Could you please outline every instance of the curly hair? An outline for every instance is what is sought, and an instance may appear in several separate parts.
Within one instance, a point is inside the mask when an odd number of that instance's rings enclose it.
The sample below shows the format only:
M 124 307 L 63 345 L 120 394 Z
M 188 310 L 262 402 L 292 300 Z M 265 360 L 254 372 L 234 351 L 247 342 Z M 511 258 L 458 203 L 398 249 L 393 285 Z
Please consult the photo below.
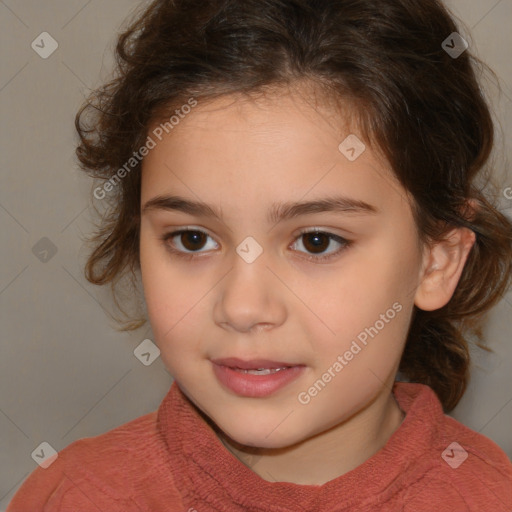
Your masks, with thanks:
M 122 278 L 140 272 L 139 249 L 141 162 L 132 158 L 136 150 L 145 144 L 150 124 L 167 117 L 192 98 L 201 102 L 234 93 L 253 94 L 306 80 L 313 83 L 329 98 L 347 100 L 355 109 L 365 139 L 384 154 L 401 184 L 413 196 L 413 213 L 421 243 L 431 244 L 441 240 L 453 227 L 467 227 L 477 236 L 454 294 L 447 305 L 435 311 L 414 310 L 399 370 L 409 381 L 427 384 L 436 392 L 446 412 L 455 408 L 468 384 L 470 363 L 468 340 L 473 333 L 479 346 L 486 349 L 481 329 L 485 314 L 510 288 L 512 257 L 512 225 L 484 191 L 491 176 L 490 156 L 494 145 L 494 126 L 490 108 L 477 80 L 477 69 L 487 69 L 468 49 L 458 56 L 450 55 L 441 44 L 458 30 L 454 17 L 436 0 L 168 0 L 156 0 L 138 10 L 117 40 L 115 76 L 89 96 L 77 114 L 75 123 L 80 139 L 76 152 L 82 169 L 98 180 L 110 181 L 131 158 L 134 169 L 124 174 L 103 203 L 107 207 L 91 241 L 94 245 L 85 268 L 86 280 L 98 285 L 110 283 L 117 306 L 116 289 Z M 121 330 L 134 330 L 148 321 L 142 318 L 125 324 Z M 468 202 L 476 206 L 469 213 Z

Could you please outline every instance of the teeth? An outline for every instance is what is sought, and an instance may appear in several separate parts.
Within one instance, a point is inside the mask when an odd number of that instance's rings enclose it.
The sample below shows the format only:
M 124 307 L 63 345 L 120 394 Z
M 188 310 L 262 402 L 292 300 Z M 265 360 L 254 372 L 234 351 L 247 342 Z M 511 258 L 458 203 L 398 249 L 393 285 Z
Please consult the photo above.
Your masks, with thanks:
M 288 368 L 289 367 L 281 367 L 283 368 L 268 369 L 264 368 L 255 370 L 249 370 L 235 368 L 237 369 L 235 370 L 245 373 L 256 375 L 269 375 Z

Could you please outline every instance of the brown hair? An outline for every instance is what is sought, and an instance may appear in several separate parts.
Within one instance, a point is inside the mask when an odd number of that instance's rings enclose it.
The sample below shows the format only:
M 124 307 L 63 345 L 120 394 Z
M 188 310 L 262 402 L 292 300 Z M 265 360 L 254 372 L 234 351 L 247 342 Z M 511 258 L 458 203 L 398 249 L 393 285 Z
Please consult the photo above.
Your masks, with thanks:
M 118 39 L 116 51 L 117 65 L 115 78 L 94 92 L 77 114 L 75 124 L 81 140 L 76 152 L 83 169 L 94 177 L 109 181 L 146 141 L 151 122 L 167 117 L 190 98 L 203 101 L 232 93 L 251 94 L 305 80 L 312 82 L 331 98 L 346 99 L 356 107 L 363 136 L 386 156 L 402 186 L 414 197 L 413 211 L 421 243 L 437 242 L 453 227 L 468 227 L 477 235 L 454 295 L 446 306 L 433 312 L 415 308 L 399 372 L 411 381 L 430 385 L 449 412 L 462 397 L 468 381 L 470 363 L 467 336 L 473 332 L 481 343 L 483 316 L 510 287 L 512 259 L 512 225 L 483 194 L 484 178 L 489 182 L 490 169 L 487 164 L 493 146 L 494 128 L 489 108 L 479 86 L 475 71 L 483 65 L 467 50 L 455 59 L 442 48 L 442 42 L 458 29 L 450 13 L 436 0 L 219 0 L 157 0 L 142 9 Z M 92 240 L 94 247 L 85 267 L 86 279 L 99 286 L 110 282 L 116 299 L 116 288 L 122 276 L 135 276 L 139 267 L 140 161 L 115 187 L 104 203 L 108 207 Z M 123 331 L 141 327 L 146 319 L 124 325 Z M 467 209 L 467 200 L 473 199 L 478 208 L 470 215 Z

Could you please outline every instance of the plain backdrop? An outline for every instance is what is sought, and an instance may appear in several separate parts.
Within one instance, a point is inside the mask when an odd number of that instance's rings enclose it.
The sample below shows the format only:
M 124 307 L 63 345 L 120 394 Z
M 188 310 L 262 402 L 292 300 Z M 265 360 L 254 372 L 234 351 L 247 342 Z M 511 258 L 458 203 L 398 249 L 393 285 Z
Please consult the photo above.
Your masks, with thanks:
M 77 439 L 98 435 L 157 408 L 173 381 L 159 357 L 147 367 L 133 354 L 137 346 L 152 334 L 148 327 L 132 333 L 118 333 L 102 309 L 110 304 L 109 293 L 86 282 L 82 272 L 87 252 L 81 239 L 92 231 L 90 202 L 91 180 L 76 168 L 74 116 L 87 93 L 108 78 L 112 70 L 112 48 L 121 23 L 140 2 L 133 0 L 0 0 L 0 84 L 2 185 L 0 195 L 1 250 L 0 283 L 1 338 L 0 377 L 0 510 L 4 510 L 18 487 L 36 466 L 31 454 L 45 441 L 58 451 Z M 485 336 L 495 353 L 475 352 L 473 376 L 468 390 L 452 416 L 495 441 L 512 458 L 512 350 L 511 337 L 512 297 L 509 293 L 490 314 Z M 468 28 L 460 32 L 470 40 L 470 47 L 494 69 L 500 79 L 501 95 L 495 85 L 488 86 L 502 131 L 498 165 L 502 187 L 499 208 L 509 216 L 512 211 L 512 178 L 507 165 L 511 153 L 512 113 L 512 73 L 511 44 L 512 0 L 450 0 L 448 4 Z M 46 58 L 40 56 L 57 44 L 56 50 Z

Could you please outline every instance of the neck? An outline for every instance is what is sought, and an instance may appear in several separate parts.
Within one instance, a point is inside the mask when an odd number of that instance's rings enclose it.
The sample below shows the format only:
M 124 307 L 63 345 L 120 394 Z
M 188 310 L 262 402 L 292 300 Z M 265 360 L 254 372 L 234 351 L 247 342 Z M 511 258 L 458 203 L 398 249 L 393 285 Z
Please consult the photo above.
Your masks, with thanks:
M 356 468 L 380 450 L 403 421 L 404 415 L 390 390 L 387 388 L 370 404 L 347 420 L 323 432 L 294 445 L 277 449 L 271 449 L 248 447 L 237 443 L 218 430 L 217 435 L 226 448 L 243 463 L 263 479 L 270 482 L 288 482 L 303 485 L 321 485 L 342 475 Z

